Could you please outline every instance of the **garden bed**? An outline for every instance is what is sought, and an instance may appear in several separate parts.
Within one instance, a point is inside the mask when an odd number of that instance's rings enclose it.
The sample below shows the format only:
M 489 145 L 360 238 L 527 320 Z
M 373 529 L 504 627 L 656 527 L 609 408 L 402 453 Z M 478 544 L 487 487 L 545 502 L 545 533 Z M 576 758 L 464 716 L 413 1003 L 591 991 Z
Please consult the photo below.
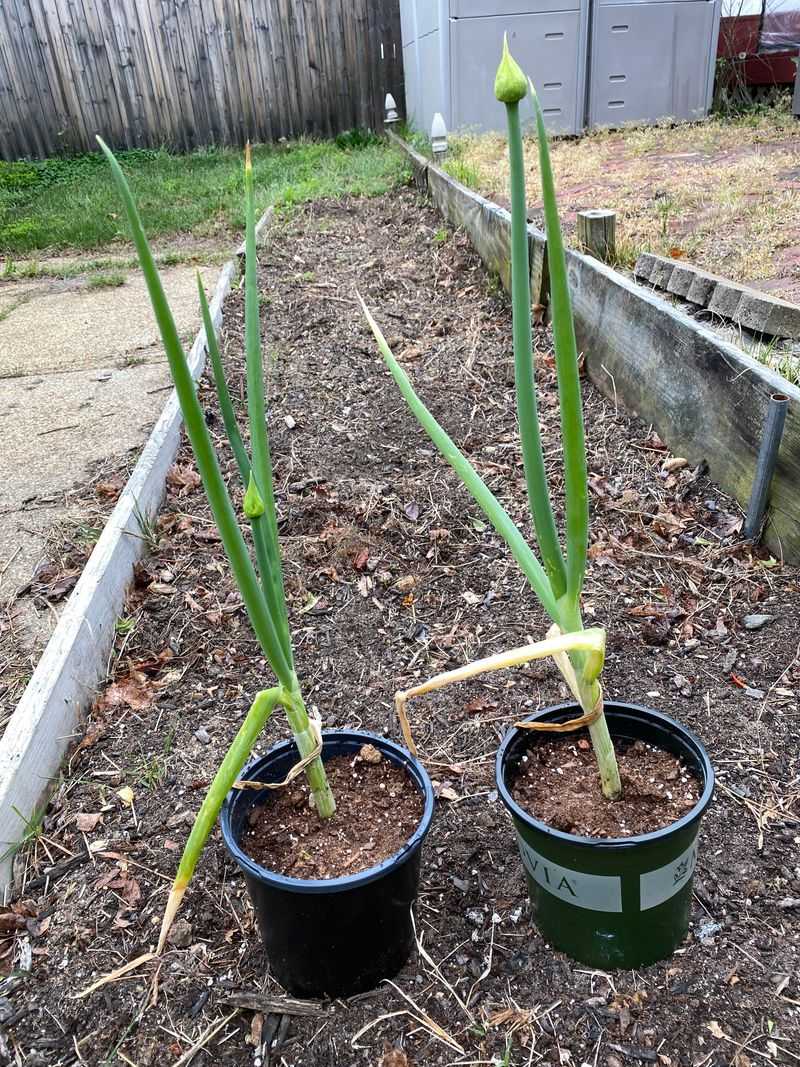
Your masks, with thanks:
M 800 770 L 795 739 L 800 668 L 797 627 L 798 572 L 739 542 L 741 514 L 702 474 L 669 454 L 651 429 L 626 417 L 587 383 L 585 398 L 593 510 L 586 616 L 609 629 L 608 697 L 644 702 L 679 717 L 708 744 L 720 785 L 703 827 L 690 936 L 672 960 L 639 972 L 591 972 L 548 948 L 528 919 L 526 887 L 510 823 L 494 790 L 494 752 L 506 726 L 525 711 L 566 697 L 556 669 L 540 663 L 413 702 L 411 724 L 440 801 L 425 849 L 416 927 L 422 948 L 392 985 L 317 1015 L 300 1014 L 269 978 L 242 879 L 215 832 L 162 960 L 76 1001 L 88 984 L 152 947 L 180 850 L 208 782 L 256 690 L 268 684 L 186 445 L 169 479 L 157 550 L 139 565 L 112 660 L 112 683 L 98 698 L 43 823 L 18 861 L 22 881 L 14 912 L 0 912 L 0 967 L 14 975 L 0 984 L 0 1060 L 52 1067 L 76 1063 L 182 1064 L 199 1041 L 195 1064 L 241 1065 L 255 1062 L 254 1041 L 280 1036 L 282 1050 L 263 1062 L 320 1067 L 472 1064 L 659 1064 L 676 1067 L 795 1063 L 799 1044 Z M 544 635 L 546 621 L 503 545 L 406 411 L 355 308 L 358 284 L 421 393 L 521 526 L 527 529 L 524 483 L 514 412 L 509 309 L 464 237 L 445 230 L 433 210 L 408 190 L 397 196 L 312 204 L 275 228 L 261 274 L 263 328 L 269 368 L 270 424 L 292 629 L 305 696 L 329 726 L 393 730 L 392 692 L 439 671 Z M 549 334 L 540 326 L 538 372 L 547 461 L 558 463 L 558 408 Z M 243 389 L 243 296 L 235 291 L 226 302 L 223 339 L 235 399 Z M 265 734 L 262 750 L 286 734 L 276 716 Z M 238 480 L 231 455 L 224 452 L 228 483 Z M 204 381 L 202 399 L 213 413 L 213 390 Z

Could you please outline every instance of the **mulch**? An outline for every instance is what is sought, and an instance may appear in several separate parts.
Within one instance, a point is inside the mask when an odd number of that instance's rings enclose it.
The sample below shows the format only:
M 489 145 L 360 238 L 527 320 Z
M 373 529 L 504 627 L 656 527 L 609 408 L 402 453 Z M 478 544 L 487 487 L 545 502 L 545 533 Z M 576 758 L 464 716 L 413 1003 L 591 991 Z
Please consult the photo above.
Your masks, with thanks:
M 576 964 L 547 945 L 529 920 L 525 882 L 509 819 L 495 791 L 492 760 L 509 721 L 567 696 L 554 666 L 543 662 L 475 680 L 409 703 L 412 728 L 440 800 L 425 848 L 416 922 L 419 950 L 397 978 L 364 998 L 315 1010 L 288 1000 L 269 974 L 242 877 L 214 831 L 164 957 L 76 1000 L 91 982 L 152 948 L 180 851 L 209 780 L 256 691 L 272 683 L 246 622 L 186 446 L 171 474 L 155 551 L 139 566 L 108 674 L 43 822 L 18 860 L 19 892 L 0 925 L 0 1062 L 46 1067 L 80 1064 L 163 1064 L 427 1067 L 449 1064 L 735 1067 L 800 1061 L 800 824 L 798 572 L 741 541 L 741 513 L 698 469 L 672 456 L 650 430 L 584 384 L 593 516 L 585 618 L 608 629 L 607 696 L 651 705 L 681 720 L 704 739 L 718 772 L 719 789 L 704 821 L 689 936 L 671 959 L 640 971 L 605 973 Z M 509 310 L 462 235 L 444 232 L 441 220 L 409 189 L 374 199 L 316 203 L 278 221 L 260 272 L 272 444 L 292 631 L 304 694 L 328 725 L 394 733 L 392 694 L 439 671 L 543 636 L 548 624 L 504 546 L 406 411 L 355 308 L 354 287 L 359 286 L 423 396 L 523 529 L 530 530 L 515 418 Z M 549 333 L 538 327 L 537 370 L 546 454 L 560 493 L 557 395 Z M 235 399 L 243 392 L 242 294 L 234 291 L 225 307 L 224 352 Z M 212 391 L 207 380 L 200 386 L 213 434 L 223 437 Z M 276 714 L 257 749 L 261 753 L 287 733 Z M 237 472 L 225 448 L 222 465 L 232 486 Z

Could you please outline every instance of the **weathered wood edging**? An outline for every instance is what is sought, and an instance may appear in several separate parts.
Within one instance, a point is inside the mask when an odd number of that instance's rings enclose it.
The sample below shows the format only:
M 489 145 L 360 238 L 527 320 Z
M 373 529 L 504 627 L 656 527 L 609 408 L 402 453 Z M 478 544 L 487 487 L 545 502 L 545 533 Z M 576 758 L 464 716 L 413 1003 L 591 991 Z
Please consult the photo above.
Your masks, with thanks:
M 577 337 L 590 377 L 598 388 L 629 412 L 652 424 L 671 450 L 694 463 L 707 461 L 711 478 L 747 508 L 769 398 L 774 391 L 786 394 L 790 399 L 782 444 L 771 488 L 764 541 L 773 552 L 791 562 L 800 563 L 800 390 L 648 289 L 593 258 L 568 249 L 567 262 Z M 388 136 L 409 156 L 417 185 L 451 224 L 464 229 L 489 270 L 496 272 L 508 290 L 510 274 L 510 217 L 508 212 L 465 187 L 388 130 Z M 545 234 L 529 225 L 533 303 L 546 303 L 548 289 Z
M 26 833 L 26 820 L 33 821 L 58 774 L 62 759 L 75 737 L 80 718 L 105 676 L 117 619 L 121 613 L 136 561 L 145 553 L 144 527 L 157 514 L 163 498 L 167 475 L 179 447 L 182 423 L 180 406 L 174 388 L 113 510 L 54 631 L 0 741 L 0 901 L 12 883 L 14 850 Z M 223 302 L 240 271 L 241 248 L 222 268 L 210 306 L 215 332 L 220 330 Z M 195 380 L 203 372 L 207 350 L 206 334 L 202 326 L 188 355 L 189 368 Z M 258 222 L 257 235 L 261 236 L 273 212 L 269 208 Z

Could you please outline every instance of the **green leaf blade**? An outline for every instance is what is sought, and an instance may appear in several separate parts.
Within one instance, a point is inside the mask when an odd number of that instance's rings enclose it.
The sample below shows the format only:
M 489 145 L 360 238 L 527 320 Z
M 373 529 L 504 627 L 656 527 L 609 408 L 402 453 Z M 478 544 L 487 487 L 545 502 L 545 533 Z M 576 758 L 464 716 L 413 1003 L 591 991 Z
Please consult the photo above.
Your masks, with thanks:
M 113 154 L 105 143 L 98 137 L 98 143 L 106 156 L 123 202 L 183 415 L 188 437 L 192 446 L 209 503 L 236 581 L 241 593 L 256 636 L 276 676 L 283 685 L 291 687 L 293 675 L 271 617 L 268 611 L 228 493 L 218 463 L 195 387 L 138 211 L 126 179 Z
M 250 147 L 248 143 L 245 156 L 245 339 L 247 399 L 253 474 L 265 507 L 264 518 L 253 524 L 257 557 L 263 588 L 279 633 L 285 657 L 293 670 L 293 655 L 289 627 L 278 535 L 273 473 L 268 437 L 259 311 L 255 225 L 254 185 Z
M 547 241 L 547 249 L 551 297 L 553 335 L 560 403 L 566 505 L 567 593 L 570 600 L 577 603 L 582 589 L 587 562 L 589 509 L 585 436 L 577 349 L 563 240 L 557 206 L 554 181 L 546 131 L 540 103 L 531 82 L 530 87 L 535 112 Z
M 239 470 L 243 486 L 247 487 L 250 477 L 250 464 L 235 415 L 224 372 L 216 334 L 201 277 L 198 270 L 197 277 L 200 304 L 208 351 L 224 426 Z
M 556 599 L 563 595 L 567 587 L 566 571 L 551 503 L 544 460 L 534 378 L 529 259 L 524 165 L 518 103 L 506 104 L 512 209 L 511 238 L 513 341 L 518 424 L 521 439 L 524 469 L 531 513 L 542 560 Z
M 511 518 L 480 476 L 418 396 L 405 372 L 393 355 L 379 327 L 359 293 L 358 299 L 386 364 L 410 409 L 447 462 L 451 465 L 497 532 L 505 541 L 547 613 L 553 621 L 558 621 L 557 603 L 545 571 Z

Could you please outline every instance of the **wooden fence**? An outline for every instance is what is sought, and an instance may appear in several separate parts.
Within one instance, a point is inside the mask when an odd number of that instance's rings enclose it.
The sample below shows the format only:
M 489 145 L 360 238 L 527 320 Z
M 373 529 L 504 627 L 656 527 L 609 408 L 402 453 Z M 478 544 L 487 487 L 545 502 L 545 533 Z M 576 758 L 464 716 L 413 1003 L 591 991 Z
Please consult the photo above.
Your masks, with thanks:
M 114 147 L 167 147 L 183 150 L 206 145 L 241 144 L 248 138 L 261 142 L 305 134 L 327 136 L 355 126 L 381 128 L 385 92 L 404 100 L 399 0 L 0 0 L 0 158 L 14 159 L 93 150 L 98 132 Z

